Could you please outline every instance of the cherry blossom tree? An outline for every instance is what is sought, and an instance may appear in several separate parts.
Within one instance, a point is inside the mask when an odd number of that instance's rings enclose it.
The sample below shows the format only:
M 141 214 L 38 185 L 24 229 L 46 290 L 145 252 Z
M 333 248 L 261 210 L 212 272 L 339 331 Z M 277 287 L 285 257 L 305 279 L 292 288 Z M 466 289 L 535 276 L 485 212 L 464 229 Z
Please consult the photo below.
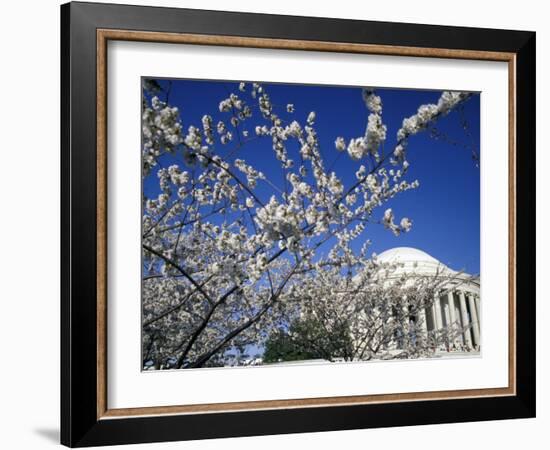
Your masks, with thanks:
M 443 92 L 437 103 L 419 106 L 417 113 L 404 119 L 393 148 L 386 149 L 387 128 L 383 121 L 382 99 L 373 89 L 363 89 L 363 100 L 368 113 L 366 129 L 348 142 L 335 131 L 333 150 L 357 162 L 355 181 L 347 186 L 322 157 L 316 127 L 316 113 L 312 110 L 307 117 L 284 121 L 281 111 L 287 116 L 294 114 L 294 104 L 275 107 L 265 86 L 258 83 L 240 83 L 239 88 L 219 101 L 218 110 L 226 118 L 215 123 L 211 115 L 205 113 L 195 124 L 183 125 L 178 107 L 170 105 L 168 92 L 152 79 L 144 83 L 142 122 L 142 175 L 145 182 L 158 181 L 158 195 L 143 195 L 142 248 L 142 352 L 144 368 L 193 368 L 223 364 L 224 353 L 231 347 L 242 347 L 265 340 L 273 329 L 284 325 L 290 314 L 315 310 L 316 301 L 343 318 L 347 295 L 321 290 L 327 281 L 339 286 L 352 280 L 365 278 L 373 259 L 368 255 L 370 242 L 365 236 L 369 227 L 379 224 L 395 235 L 408 232 L 413 224 L 408 217 L 397 218 L 388 203 L 395 197 L 419 186 L 419 180 L 407 180 L 409 164 L 407 157 L 409 138 L 422 131 L 432 129 L 437 120 L 460 106 L 472 94 L 460 92 Z M 385 288 L 381 281 L 377 287 L 370 285 L 364 299 L 383 299 L 389 308 L 399 308 L 396 298 L 405 290 L 413 305 L 422 303 L 432 287 L 419 283 L 414 286 Z M 268 141 L 272 149 L 271 158 L 282 174 L 284 185 L 280 185 L 244 159 L 242 148 L 256 145 L 261 140 Z M 368 347 L 357 347 L 353 357 L 367 359 L 377 353 L 370 351 Z M 363 243 L 360 251 L 354 251 L 351 244 L 355 241 Z M 362 282 L 349 290 L 358 293 Z M 367 300 L 356 304 L 368 309 Z M 373 326 L 367 318 L 361 326 Z

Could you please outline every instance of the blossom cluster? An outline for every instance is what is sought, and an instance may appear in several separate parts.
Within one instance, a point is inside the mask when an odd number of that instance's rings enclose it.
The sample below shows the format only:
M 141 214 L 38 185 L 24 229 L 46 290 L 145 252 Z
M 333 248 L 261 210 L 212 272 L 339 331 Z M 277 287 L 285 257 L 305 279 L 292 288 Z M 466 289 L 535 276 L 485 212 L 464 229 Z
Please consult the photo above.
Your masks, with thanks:
M 179 111 L 177 107 L 171 107 L 154 95 L 151 101 L 151 106 L 145 107 L 142 113 L 143 156 L 143 172 L 146 176 L 152 167 L 156 166 L 156 158 L 160 156 L 161 152 L 165 150 L 172 151 L 183 141 L 182 132 L 182 125 L 179 119 Z
M 296 214 L 296 212 L 292 206 L 279 203 L 275 196 L 272 196 L 269 202 L 263 207 L 258 210 L 255 220 L 262 232 L 262 238 L 264 245 L 269 246 L 275 242 L 280 241 L 289 248 L 295 249 L 303 235 L 300 225 L 300 214 Z
M 419 106 L 417 113 L 403 120 L 402 127 L 398 130 L 397 135 L 398 143 L 395 148 L 393 154 L 395 163 L 404 161 L 405 157 L 405 152 L 407 144 L 407 139 L 411 136 L 416 134 L 425 129 L 438 118 L 447 114 L 461 103 L 468 99 L 473 94 L 466 92 L 460 92 L 444 91 L 438 100 L 437 104 L 426 104 Z
M 386 139 L 387 126 L 382 123 L 382 100 L 373 90 L 363 89 L 363 96 L 366 106 L 370 113 L 368 117 L 366 130 L 364 135 L 350 140 L 347 149 L 349 156 L 354 160 L 359 161 L 369 154 L 374 156 L 375 160 L 379 160 L 379 147 Z M 345 145 L 345 141 L 342 137 L 338 137 L 335 143 L 337 150 L 342 151 Z
M 382 222 L 385 227 L 389 229 L 397 236 L 402 232 L 409 232 L 412 227 L 412 221 L 408 218 L 405 217 L 401 219 L 400 224 L 398 225 L 394 223 L 394 214 L 391 208 L 387 208 L 383 216 Z

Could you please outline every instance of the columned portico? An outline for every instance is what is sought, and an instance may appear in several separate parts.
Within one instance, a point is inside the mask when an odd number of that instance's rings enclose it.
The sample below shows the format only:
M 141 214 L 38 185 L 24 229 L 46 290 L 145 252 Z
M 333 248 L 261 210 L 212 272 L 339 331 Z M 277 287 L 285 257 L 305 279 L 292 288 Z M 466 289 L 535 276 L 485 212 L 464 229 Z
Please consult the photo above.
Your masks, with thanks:
M 435 293 L 432 301 L 416 312 L 404 312 L 405 318 L 402 323 L 403 336 L 401 346 L 410 338 L 410 343 L 420 338 L 431 336 L 449 336 L 448 340 L 436 349 L 437 354 L 456 351 L 479 352 L 481 343 L 479 283 L 479 278 L 454 271 L 424 252 L 410 248 L 395 248 L 382 253 L 378 258 L 383 261 L 403 263 L 397 274 L 406 273 L 422 276 L 434 276 L 442 273 L 450 278 L 449 285 L 445 285 L 445 291 Z M 397 350 L 401 345 L 395 341 L 391 345 Z M 409 311 L 409 306 L 405 300 L 401 306 Z M 407 314 L 415 314 L 410 318 L 411 322 L 406 320 Z
M 479 350 L 480 342 L 480 325 L 476 305 L 477 296 L 471 294 L 467 294 L 463 291 L 455 291 L 458 298 L 458 306 L 456 299 L 455 292 L 448 292 L 442 297 L 438 293 L 434 298 L 433 303 L 429 309 L 429 314 L 431 315 L 433 327 L 426 327 L 423 333 L 438 330 L 447 329 L 450 335 L 449 346 L 449 350 L 456 349 L 460 349 L 464 346 L 466 350 Z M 441 302 L 443 297 L 446 301 L 446 303 Z M 422 311 L 424 318 L 427 312 Z

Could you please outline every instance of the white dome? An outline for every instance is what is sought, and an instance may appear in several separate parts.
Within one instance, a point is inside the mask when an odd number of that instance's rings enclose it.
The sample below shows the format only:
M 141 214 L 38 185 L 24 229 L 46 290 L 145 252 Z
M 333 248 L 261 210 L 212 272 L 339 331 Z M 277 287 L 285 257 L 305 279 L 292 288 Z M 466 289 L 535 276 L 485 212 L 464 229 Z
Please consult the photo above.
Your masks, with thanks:
M 473 292 L 479 293 L 479 277 L 472 277 L 466 273 L 460 273 L 450 268 L 425 252 L 411 247 L 396 247 L 383 252 L 376 257 L 379 262 L 392 264 L 397 262 L 398 266 L 392 276 L 399 276 L 403 274 L 413 274 L 423 276 L 432 276 L 438 274 L 456 277 L 457 283 L 460 283 L 462 289 Z
M 428 275 L 433 275 L 440 272 L 454 273 L 455 272 L 424 251 L 409 247 L 397 247 L 383 252 L 377 257 L 378 261 L 391 264 L 396 263 L 400 265 L 395 272 L 396 275 L 404 273 L 409 273 L 413 272 L 417 274 Z
M 378 260 L 382 262 L 392 263 L 397 262 L 403 263 L 412 262 L 423 262 L 435 264 L 441 264 L 439 261 L 425 252 L 414 248 L 408 247 L 398 247 L 391 249 L 387 250 L 378 255 Z

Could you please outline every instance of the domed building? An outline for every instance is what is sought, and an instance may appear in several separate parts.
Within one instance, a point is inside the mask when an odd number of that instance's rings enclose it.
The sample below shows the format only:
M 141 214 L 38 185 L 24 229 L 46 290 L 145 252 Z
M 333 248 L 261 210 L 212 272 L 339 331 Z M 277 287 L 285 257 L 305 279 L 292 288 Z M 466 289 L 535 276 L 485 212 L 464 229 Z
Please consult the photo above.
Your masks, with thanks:
M 450 275 L 450 287 L 441 295 L 437 294 L 431 307 L 421 311 L 422 318 L 419 322 L 425 333 L 446 328 L 452 324 L 458 324 L 464 331 L 452 342 L 448 342 L 436 351 L 441 352 L 479 352 L 481 344 L 480 331 L 480 277 L 453 270 L 425 252 L 414 248 L 406 247 L 398 247 L 383 252 L 377 257 L 379 262 L 394 263 L 399 263 L 399 267 L 395 270 L 394 275 L 399 276 L 405 273 L 415 276 L 433 276 L 437 274 Z M 415 318 L 411 316 L 411 321 L 416 322 Z

